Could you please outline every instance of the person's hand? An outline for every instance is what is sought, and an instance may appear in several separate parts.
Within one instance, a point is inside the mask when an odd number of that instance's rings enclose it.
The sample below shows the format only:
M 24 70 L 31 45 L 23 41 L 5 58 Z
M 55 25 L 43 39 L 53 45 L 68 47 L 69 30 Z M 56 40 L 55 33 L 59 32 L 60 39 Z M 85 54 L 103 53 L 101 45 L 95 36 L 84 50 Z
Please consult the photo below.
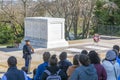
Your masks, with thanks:
M 29 45 L 31 49 L 32 53 L 34 53 L 34 48 L 30 45 Z
M 34 53 L 34 48 L 32 48 L 32 53 Z

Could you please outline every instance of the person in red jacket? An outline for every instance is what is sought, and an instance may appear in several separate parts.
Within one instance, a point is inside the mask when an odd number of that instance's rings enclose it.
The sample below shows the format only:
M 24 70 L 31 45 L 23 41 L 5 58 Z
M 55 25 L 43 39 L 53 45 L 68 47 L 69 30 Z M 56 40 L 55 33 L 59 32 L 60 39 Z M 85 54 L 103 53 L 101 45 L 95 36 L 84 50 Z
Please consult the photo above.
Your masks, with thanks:
M 98 34 L 94 34 L 93 39 L 95 43 L 98 43 L 100 40 L 100 35 Z

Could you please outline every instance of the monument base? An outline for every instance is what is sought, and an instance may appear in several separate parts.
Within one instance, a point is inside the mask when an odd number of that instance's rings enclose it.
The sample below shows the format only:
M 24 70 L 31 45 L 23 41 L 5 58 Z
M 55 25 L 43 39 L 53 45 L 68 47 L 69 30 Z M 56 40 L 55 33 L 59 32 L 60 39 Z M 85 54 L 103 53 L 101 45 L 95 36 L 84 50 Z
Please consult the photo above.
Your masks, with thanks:
M 34 48 L 54 48 L 63 47 L 67 47 L 68 46 L 68 42 L 67 41 L 63 39 L 64 40 L 54 41 L 49 41 L 36 39 L 28 38 L 24 38 L 19 46 L 20 49 L 22 49 L 25 44 L 25 40 L 30 40 L 31 44 Z

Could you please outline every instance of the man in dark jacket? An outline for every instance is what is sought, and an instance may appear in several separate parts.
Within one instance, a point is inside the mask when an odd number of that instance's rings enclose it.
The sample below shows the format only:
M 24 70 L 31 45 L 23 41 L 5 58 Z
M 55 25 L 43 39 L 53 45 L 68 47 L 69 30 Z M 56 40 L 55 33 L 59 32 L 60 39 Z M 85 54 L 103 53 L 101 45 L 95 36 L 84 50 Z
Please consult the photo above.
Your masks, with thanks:
M 59 56 L 60 61 L 58 63 L 59 68 L 63 70 L 67 76 L 67 73 L 66 73 L 69 66 L 73 65 L 72 64 L 71 62 L 67 60 L 67 53 L 66 52 L 62 52 Z
M 25 60 L 25 67 L 29 68 L 28 69 L 28 73 L 30 70 L 30 64 L 32 57 L 31 59 L 31 54 L 34 53 L 34 50 L 30 44 L 30 41 L 28 40 L 26 40 L 26 43 L 23 47 L 23 57 Z
M 17 60 L 14 56 L 10 56 L 12 57 L 9 57 L 8 61 L 6 62 L 8 62 L 8 66 L 9 66 L 8 70 L 4 75 L 2 78 L 2 80 L 27 80 L 27 76 L 26 76 L 25 72 L 22 71 L 17 69 L 16 64 L 17 66 Z

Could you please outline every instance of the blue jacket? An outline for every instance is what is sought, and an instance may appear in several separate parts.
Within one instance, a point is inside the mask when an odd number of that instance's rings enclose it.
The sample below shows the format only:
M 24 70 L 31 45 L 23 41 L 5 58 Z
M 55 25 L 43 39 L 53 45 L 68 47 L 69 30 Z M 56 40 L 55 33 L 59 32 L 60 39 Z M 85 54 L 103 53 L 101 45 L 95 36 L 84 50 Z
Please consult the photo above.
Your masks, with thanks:
M 28 80 L 27 78 L 27 74 L 26 76 L 25 72 L 22 71 L 17 69 L 17 67 L 10 67 L 7 72 L 6 72 L 2 78 L 2 80 Z
M 33 80 L 31 78 L 27 76 L 28 80 Z
M 120 58 L 118 56 L 116 59 L 120 66 Z
M 36 76 L 35 74 L 34 80 L 43 80 L 41 78 L 42 74 L 44 71 L 48 66 L 48 62 L 43 62 L 45 63 L 40 64 L 37 69 L 36 72 Z
M 118 56 L 116 59 L 119 65 L 120 65 L 120 58 Z M 119 75 L 118 80 L 120 80 L 120 76 Z
M 90 64 L 89 66 L 81 66 L 75 69 L 75 70 L 72 74 L 70 78 L 70 80 L 98 80 L 97 72 L 94 66 L 95 65 Z

